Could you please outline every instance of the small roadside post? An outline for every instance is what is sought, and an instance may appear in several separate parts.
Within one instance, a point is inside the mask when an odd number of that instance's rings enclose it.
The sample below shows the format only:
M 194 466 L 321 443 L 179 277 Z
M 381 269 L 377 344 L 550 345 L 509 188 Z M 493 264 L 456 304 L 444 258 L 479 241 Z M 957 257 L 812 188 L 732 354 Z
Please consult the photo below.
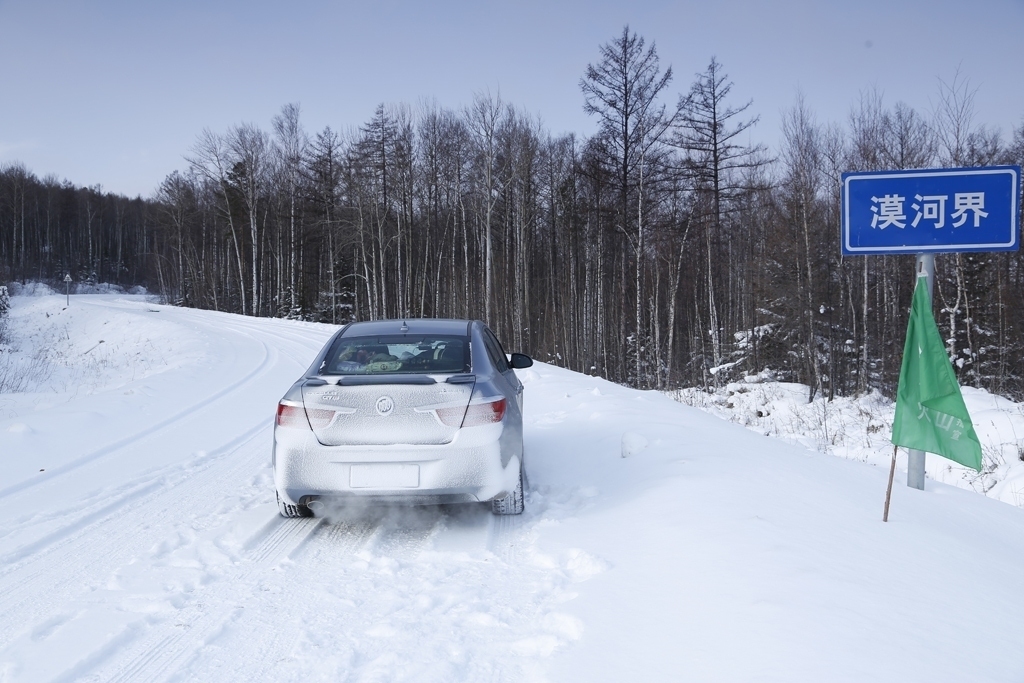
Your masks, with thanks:
M 70 284 L 72 280 L 70 274 L 65 274 L 64 280 L 66 287 L 66 306 L 70 307 L 69 306 L 69 290 Z
M 1015 251 L 1019 249 L 1021 173 L 1019 165 L 975 168 L 931 169 L 843 173 L 841 190 L 842 250 L 843 256 L 901 254 L 916 254 L 915 279 L 924 278 L 929 316 L 932 304 L 936 253 Z M 925 451 L 909 448 L 907 486 L 923 490 L 925 477 Z M 918 420 L 928 420 L 932 406 L 920 404 Z M 885 517 L 888 513 L 888 492 Z

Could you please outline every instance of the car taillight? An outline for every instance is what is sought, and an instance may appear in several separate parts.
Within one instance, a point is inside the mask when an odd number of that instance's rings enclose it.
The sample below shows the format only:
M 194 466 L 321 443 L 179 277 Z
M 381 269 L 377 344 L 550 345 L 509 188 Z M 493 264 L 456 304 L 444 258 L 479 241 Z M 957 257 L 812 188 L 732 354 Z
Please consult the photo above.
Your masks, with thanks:
M 466 411 L 465 406 L 452 406 L 454 407 L 439 408 L 434 411 L 441 422 L 445 425 L 451 427 L 461 427 Z
M 462 425 L 464 427 L 478 426 L 500 422 L 503 418 L 507 407 L 507 401 L 504 397 L 484 403 L 470 404 L 466 410 Z
M 308 418 L 310 426 L 314 429 L 321 429 L 327 427 L 335 417 L 336 411 L 324 409 L 308 409 L 305 411 Z
M 301 405 L 283 401 L 278 404 L 277 417 L 277 425 L 290 428 L 307 428 L 320 429 L 328 426 L 335 417 L 336 411 L 324 409 L 306 409 Z
M 301 405 L 296 405 L 282 401 L 278 404 L 276 423 L 279 426 L 289 428 L 308 428 L 309 424 L 306 418 L 305 411 Z

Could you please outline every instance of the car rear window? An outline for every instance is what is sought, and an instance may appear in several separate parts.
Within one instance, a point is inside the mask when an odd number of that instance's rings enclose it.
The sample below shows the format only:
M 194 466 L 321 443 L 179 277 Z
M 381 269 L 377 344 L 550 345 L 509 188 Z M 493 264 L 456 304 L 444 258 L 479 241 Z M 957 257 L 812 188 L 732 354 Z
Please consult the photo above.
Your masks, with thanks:
M 492 362 L 499 372 L 505 372 L 509 370 L 508 360 L 503 348 L 495 335 L 488 329 L 484 329 L 484 342 Z
M 440 335 L 403 335 L 394 337 L 376 336 L 339 338 L 328 353 L 321 374 L 381 374 L 404 373 L 420 374 L 437 373 L 461 373 L 470 371 L 469 341 L 467 337 Z

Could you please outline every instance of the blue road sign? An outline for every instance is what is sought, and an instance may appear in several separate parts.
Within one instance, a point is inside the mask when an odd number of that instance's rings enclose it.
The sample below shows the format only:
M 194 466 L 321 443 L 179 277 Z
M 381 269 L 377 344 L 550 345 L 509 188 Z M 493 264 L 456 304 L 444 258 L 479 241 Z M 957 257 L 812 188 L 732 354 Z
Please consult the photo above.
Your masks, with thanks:
M 926 252 L 970 252 L 1013 251 L 1019 249 L 1021 168 L 1017 166 L 844 173 L 842 177 L 842 254 L 847 255 L 890 254 L 910 254 Z

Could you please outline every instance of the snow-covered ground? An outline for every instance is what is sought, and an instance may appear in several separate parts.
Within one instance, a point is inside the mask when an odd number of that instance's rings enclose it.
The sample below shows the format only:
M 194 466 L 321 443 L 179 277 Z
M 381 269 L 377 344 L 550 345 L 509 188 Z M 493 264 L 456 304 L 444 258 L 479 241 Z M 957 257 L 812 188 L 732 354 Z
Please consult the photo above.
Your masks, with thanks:
M 493 518 L 485 507 L 373 510 L 336 519 L 281 519 L 276 512 L 269 461 L 271 417 L 277 400 L 331 333 L 331 327 L 159 306 L 140 296 L 80 295 L 65 309 L 63 296 L 14 297 L 12 346 L 2 349 L 32 391 L 0 394 L 0 681 L 622 681 L 631 680 L 760 681 L 1020 681 L 1024 676 L 1020 629 L 1024 600 L 1024 510 L 931 480 L 924 492 L 896 486 L 888 525 L 880 521 L 887 467 L 810 451 L 805 445 L 767 437 L 653 392 L 639 392 L 540 363 L 526 371 L 527 513 L 519 518 Z

